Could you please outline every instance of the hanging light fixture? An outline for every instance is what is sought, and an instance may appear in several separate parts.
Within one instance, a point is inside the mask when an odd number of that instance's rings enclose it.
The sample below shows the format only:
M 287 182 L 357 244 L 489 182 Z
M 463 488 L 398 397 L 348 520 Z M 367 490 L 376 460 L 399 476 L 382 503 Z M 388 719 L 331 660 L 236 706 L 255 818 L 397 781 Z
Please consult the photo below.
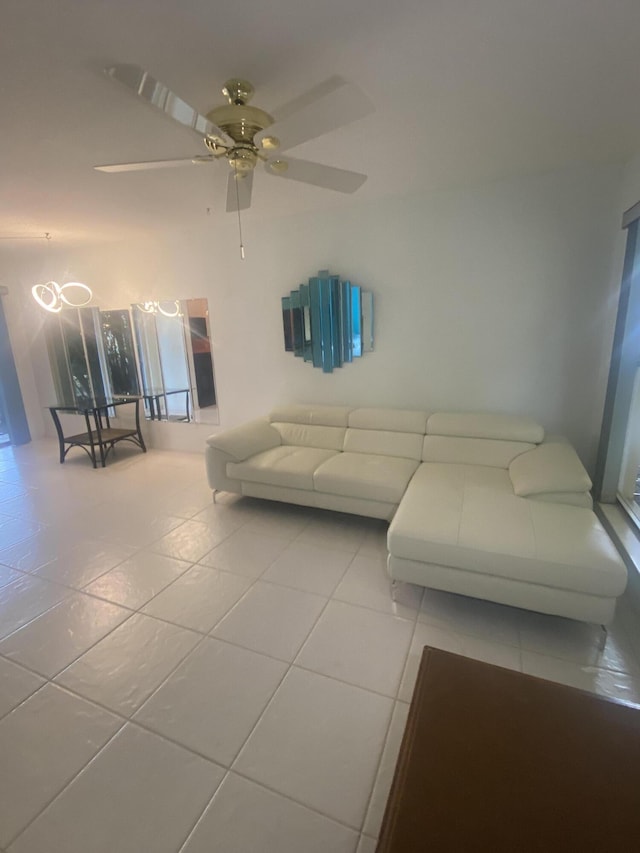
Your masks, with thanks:
M 165 300 L 164 302 L 154 301 L 147 301 L 143 303 L 137 303 L 136 307 L 143 312 L 151 314 L 159 313 L 169 318 L 173 318 L 180 315 L 180 306 L 178 300 Z M 170 305 L 173 306 L 169 311 L 164 306 Z
M 70 282 L 60 285 L 54 281 L 49 281 L 44 284 L 37 284 L 32 287 L 32 295 L 35 301 L 44 309 L 52 313 L 59 313 L 64 305 L 76 308 L 86 306 L 91 300 L 93 295 L 89 286 L 80 282 Z M 46 232 L 44 236 L 49 245 L 51 238 L 50 233 Z

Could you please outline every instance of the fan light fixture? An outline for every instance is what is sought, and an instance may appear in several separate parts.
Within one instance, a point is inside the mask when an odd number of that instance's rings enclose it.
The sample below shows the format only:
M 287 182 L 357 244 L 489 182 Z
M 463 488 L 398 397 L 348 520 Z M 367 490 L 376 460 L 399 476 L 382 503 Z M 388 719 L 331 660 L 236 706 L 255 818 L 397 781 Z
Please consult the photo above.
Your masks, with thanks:
M 178 300 L 170 300 L 163 303 L 156 301 L 148 301 L 136 304 L 138 309 L 145 313 L 152 314 L 159 313 L 169 318 L 173 318 L 180 315 L 180 308 Z M 166 310 L 162 304 L 175 306 L 172 310 Z
M 241 260 L 245 257 L 240 213 L 251 206 L 253 178 L 256 168 L 261 162 L 269 175 L 343 193 L 354 193 L 364 183 L 367 175 L 289 156 L 288 150 L 367 116 L 374 110 L 373 105 L 359 88 L 338 76 L 333 76 L 300 96 L 269 113 L 251 104 L 254 88 L 250 82 L 234 77 L 225 83 L 222 92 L 227 102 L 202 115 L 146 69 L 134 64 L 117 64 L 104 69 L 109 77 L 170 118 L 193 131 L 209 152 L 187 158 L 100 165 L 93 167 L 99 171 L 112 173 L 167 168 L 226 160 L 228 166 L 226 211 L 237 214 Z
M 91 301 L 93 295 L 90 286 L 80 282 L 68 282 L 62 285 L 54 281 L 49 281 L 44 284 L 37 284 L 32 287 L 32 295 L 35 301 L 44 309 L 52 313 L 59 313 L 65 305 L 69 307 L 77 308 L 85 306 Z M 43 237 L 49 242 L 51 238 L 50 232 L 46 232 Z

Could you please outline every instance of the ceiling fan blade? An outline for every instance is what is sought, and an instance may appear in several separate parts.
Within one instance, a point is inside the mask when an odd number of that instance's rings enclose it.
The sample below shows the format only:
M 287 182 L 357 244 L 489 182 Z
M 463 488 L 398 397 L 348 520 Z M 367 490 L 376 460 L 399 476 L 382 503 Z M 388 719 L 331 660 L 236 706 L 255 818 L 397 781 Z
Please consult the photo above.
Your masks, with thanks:
M 251 203 L 253 176 L 253 170 L 238 176 L 233 172 L 229 173 L 227 185 L 227 195 L 226 212 L 235 212 L 239 210 L 244 210 L 250 207 Z
M 364 93 L 356 86 L 335 75 L 272 113 L 274 124 L 258 136 L 259 140 L 263 134 L 277 137 L 280 141 L 280 150 L 287 150 L 306 141 L 325 134 L 366 116 L 374 111 L 374 106 Z
M 120 164 L 113 164 L 94 166 L 95 170 L 112 173 L 158 169 L 180 167 L 193 164 L 195 158 L 181 158 L 177 159 L 162 160 Z M 215 158 L 212 155 L 211 158 L 199 157 L 196 162 L 213 162 Z
M 224 132 L 217 127 L 162 83 L 154 78 L 149 72 L 134 64 L 117 64 L 104 69 L 108 76 L 120 83 L 179 123 L 195 131 L 201 138 L 208 136 L 220 138 L 225 142 L 230 141 Z
M 353 193 L 366 181 L 367 176 L 363 174 L 328 166 L 314 162 L 292 158 L 288 156 L 272 159 L 264 165 L 269 173 L 277 176 L 310 184 L 320 187 L 346 193 Z

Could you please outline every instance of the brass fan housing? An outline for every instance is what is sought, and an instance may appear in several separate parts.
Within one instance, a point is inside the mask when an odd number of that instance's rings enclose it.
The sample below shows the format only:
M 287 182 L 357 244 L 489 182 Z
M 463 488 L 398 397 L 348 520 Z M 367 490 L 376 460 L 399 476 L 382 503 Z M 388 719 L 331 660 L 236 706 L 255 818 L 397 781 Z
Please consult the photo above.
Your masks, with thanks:
M 248 106 L 248 102 L 253 95 L 254 87 L 248 81 L 239 79 L 231 79 L 226 82 L 222 90 L 229 103 L 212 109 L 206 116 L 212 123 L 223 130 L 236 144 L 249 143 L 254 145 L 254 135 L 273 124 L 273 118 L 265 111 L 253 106 Z
M 207 119 L 220 128 L 237 143 L 248 142 L 252 143 L 256 134 L 273 124 L 273 118 L 265 111 L 253 106 L 232 104 L 216 107 L 206 114 Z
M 236 146 L 227 152 L 227 159 L 232 169 L 239 174 L 245 173 L 253 170 L 257 162 L 257 154 L 253 146 Z
M 253 96 L 255 90 L 252 84 L 246 80 L 238 78 L 233 78 L 225 82 L 222 92 L 228 100 L 229 104 L 244 105 L 248 104 Z

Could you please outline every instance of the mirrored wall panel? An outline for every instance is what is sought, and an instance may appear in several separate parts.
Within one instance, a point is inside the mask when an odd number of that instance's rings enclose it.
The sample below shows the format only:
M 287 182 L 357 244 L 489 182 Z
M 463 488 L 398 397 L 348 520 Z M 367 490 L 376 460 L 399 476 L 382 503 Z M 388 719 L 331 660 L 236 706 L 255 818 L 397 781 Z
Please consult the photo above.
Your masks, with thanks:
M 140 395 L 140 389 L 130 313 L 128 310 L 100 311 L 103 344 L 111 391 L 114 396 L 136 396 Z
M 324 270 L 282 299 L 282 306 L 285 350 L 323 370 L 329 372 L 373 349 L 373 294 L 348 281 L 342 281 L 339 277 Z
M 210 334 L 208 304 L 205 298 L 163 303 L 151 302 L 131 305 L 146 414 L 148 418 L 189 422 L 193 419 L 208 421 L 206 410 L 215 410 L 216 400 Z
M 185 421 L 191 421 L 191 407 L 192 385 L 188 364 L 188 357 L 183 314 L 169 315 L 156 310 L 149 310 L 147 302 L 144 306 L 133 304 L 132 311 L 141 367 L 145 411 L 150 419 Z
M 206 298 L 137 303 L 128 308 L 104 310 L 95 307 L 69 308 L 47 318 L 46 338 L 49 357 L 58 403 L 69 404 L 86 397 L 142 397 L 146 417 L 151 420 L 217 423 L 217 413 L 208 304 Z
M 100 310 L 94 307 L 66 308 L 54 315 L 46 317 L 45 334 L 57 401 L 62 404 L 72 405 L 78 400 L 90 398 L 103 398 L 110 395 L 108 373 L 102 339 Z

